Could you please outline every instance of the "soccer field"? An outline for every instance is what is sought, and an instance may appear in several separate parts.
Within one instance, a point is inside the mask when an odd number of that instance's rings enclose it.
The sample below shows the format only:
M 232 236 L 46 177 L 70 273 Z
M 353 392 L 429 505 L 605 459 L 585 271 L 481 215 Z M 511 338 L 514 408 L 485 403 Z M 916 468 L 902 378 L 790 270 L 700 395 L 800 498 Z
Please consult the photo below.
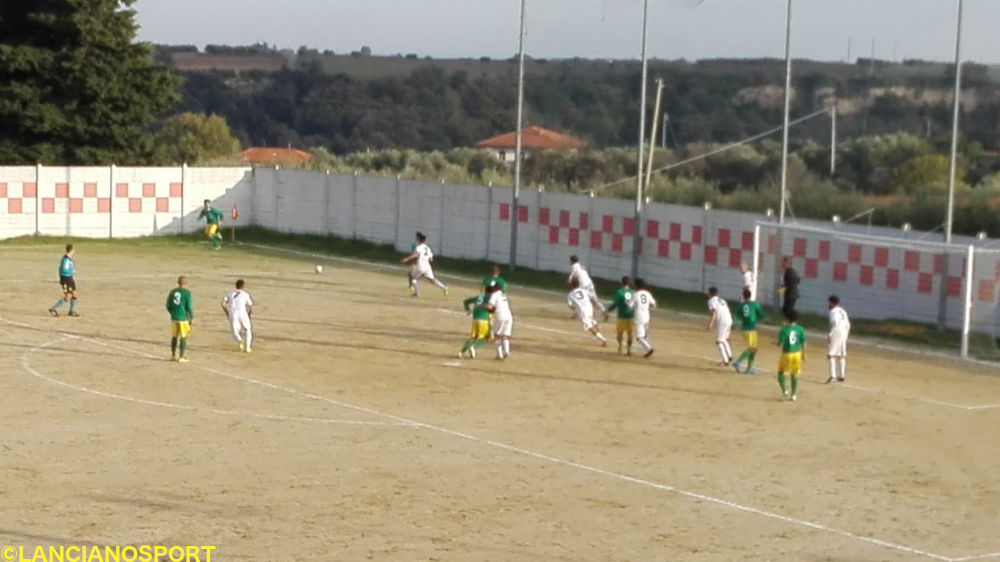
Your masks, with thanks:
M 756 377 L 716 367 L 715 348 L 702 320 L 662 312 L 654 315 L 651 338 L 658 351 L 649 361 L 599 348 L 570 315 L 563 296 L 510 287 L 515 324 L 511 359 L 496 362 L 488 345 L 476 360 L 456 359 L 470 323 L 459 305 L 486 272 L 470 271 L 466 282 L 448 278 L 450 297 L 425 284 L 419 299 L 409 297 L 403 269 L 231 247 L 213 253 L 200 243 L 153 241 L 127 243 L 81 242 L 77 249 L 80 318 L 49 317 L 46 310 L 59 295 L 55 274 L 61 248 L 58 244 L 0 245 L 0 391 L 4 398 L 0 545 L 214 545 L 217 560 L 621 560 L 832 560 L 1000 560 L 1000 452 L 995 445 L 1000 418 L 1000 372 L 990 367 L 853 346 L 846 385 L 827 385 L 823 334 L 813 333 L 798 402 L 782 402 L 773 373 L 778 353 L 764 332 Z M 180 273 L 188 276 L 196 314 L 187 365 L 169 362 L 169 323 L 163 302 Z M 255 298 L 255 353 L 238 353 L 218 303 L 239 276 Z

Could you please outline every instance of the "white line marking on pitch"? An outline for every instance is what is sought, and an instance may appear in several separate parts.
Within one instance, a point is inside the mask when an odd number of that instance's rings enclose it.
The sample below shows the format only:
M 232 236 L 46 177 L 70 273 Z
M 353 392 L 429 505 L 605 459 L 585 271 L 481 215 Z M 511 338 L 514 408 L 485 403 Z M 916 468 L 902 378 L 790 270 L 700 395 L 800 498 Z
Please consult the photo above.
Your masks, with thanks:
M 221 371 L 200 365 L 190 364 L 195 368 L 217 375 L 309 398 L 345 408 L 393 420 L 397 426 L 420 427 L 496 448 L 618 480 L 676 494 L 685 497 L 718 505 L 742 512 L 761 516 L 814 530 L 826 532 L 870 544 L 946 562 L 988 558 L 1000 555 L 999 553 L 960 558 L 941 555 L 872 537 L 868 537 L 807 520 L 792 517 L 661 483 L 646 479 L 606 470 L 574 461 L 559 458 L 522 448 L 502 442 L 399 416 L 368 407 L 352 404 L 313 393 L 305 392 L 246 376 Z M 64 337 L 75 338 L 142 356 L 155 359 L 160 357 L 121 346 L 109 344 L 97 339 L 49 330 Z M 11 321 L 1 317 L 2 321 L 8 324 L 31 328 L 30 325 Z
M 404 426 L 414 425 L 395 422 L 350 420 L 326 418 L 318 418 L 228 410 L 209 407 L 200 407 L 138 398 L 80 386 L 47 376 L 36 369 L 31 365 L 30 356 L 58 342 L 72 338 L 68 334 L 63 336 L 32 348 L 22 356 L 20 361 L 23 369 L 31 375 L 49 383 L 96 396 L 139 404 L 185 411 L 202 412 L 228 416 L 247 417 L 278 421 L 292 421 L 318 423 L 334 425 Z

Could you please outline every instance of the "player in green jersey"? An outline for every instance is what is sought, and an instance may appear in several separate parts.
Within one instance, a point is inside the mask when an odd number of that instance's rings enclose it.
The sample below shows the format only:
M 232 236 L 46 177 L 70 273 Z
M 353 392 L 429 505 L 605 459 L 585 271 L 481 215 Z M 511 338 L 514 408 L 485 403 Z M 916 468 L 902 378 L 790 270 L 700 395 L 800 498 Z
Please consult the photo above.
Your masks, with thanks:
M 463 301 L 463 306 L 467 313 L 471 313 L 472 317 L 472 325 L 470 338 L 465 341 L 459 354 L 459 358 L 464 358 L 467 352 L 473 360 L 476 356 L 476 350 L 489 340 L 490 334 L 490 314 L 489 309 L 485 308 L 489 301 L 490 295 L 489 288 L 487 292 L 468 298 Z
M 778 341 L 782 351 L 778 369 L 778 380 L 783 396 L 793 401 L 797 400 L 797 379 L 806 356 L 806 335 L 803 328 L 797 324 L 797 311 L 790 311 L 786 323 L 780 331 Z M 786 387 L 786 375 L 791 376 L 791 394 Z
M 607 308 L 608 313 L 613 311 L 617 313 L 616 333 L 616 337 L 618 344 L 618 353 L 621 354 L 623 350 L 623 336 L 627 335 L 627 345 L 625 349 L 626 355 L 631 355 L 631 349 L 633 341 L 634 311 L 634 301 L 635 291 L 631 285 L 631 279 L 628 275 L 621 278 L 621 286 L 616 292 L 613 300 Z
M 207 221 L 204 232 L 209 241 L 217 251 L 221 248 L 221 244 L 222 236 L 219 230 L 220 225 L 224 215 L 217 209 L 211 206 L 211 201 L 207 198 L 204 202 L 204 206 L 198 217 L 199 220 L 203 218 Z
M 188 338 L 190 334 L 193 321 L 193 310 L 191 293 L 186 287 L 186 279 L 183 275 L 178 280 L 178 286 L 169 292 L 166 301 L 166 308 L 170 315 L 172 326 L 171 349 L 171 359 L 183 363 L 188 363 L 186 351 Z M 178 344 L 180 353 L 178 354 Z
M 499 285 L 500 289 L 505 293 L 507 292 L 507 283 L 500 275 L 500 266 L 494 265 L 491 269 L 490 275 L 484 278 L 481 283 L 481 292 L 486 293 L 490 293 L 490 287 L 494 284 Z
M 741 324 L 741 330 L 747 347 L 732 365 L 735 371 L 739 374 L 744 359 L 746 363 L 746 374 L 755 374 L 753 366 L 758 348 L 758 336 L 756 328 L 757 323 L 765 318 L 763 311 L 759 303 L 752 299 L 752 291 L 745 287 L 742 293 L 743 299 L 736 308 L 735 317 Z

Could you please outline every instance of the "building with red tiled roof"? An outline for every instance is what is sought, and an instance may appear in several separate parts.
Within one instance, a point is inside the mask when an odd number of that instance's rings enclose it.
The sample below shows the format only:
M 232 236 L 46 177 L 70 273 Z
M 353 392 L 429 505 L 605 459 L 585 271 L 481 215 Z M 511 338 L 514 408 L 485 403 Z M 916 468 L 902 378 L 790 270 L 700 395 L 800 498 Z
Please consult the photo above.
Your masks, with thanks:
M 289 148 L 271 147 L 252 147 L 243 151 L 241 154 L 242 159 L 252 165 L 291 165 L 302 164 L 306 162 L 311 158 L 311 154 L 301 150 Z
M 587 144 L 581 140 L 537 126 L 533 126 L 522 129 L 522 151 L 541 150 L 576 150 L 586 148 Z M 499 135 L 476 143 L 476 147 L 496 150 L 501 161 L 513 161 L 515 157 L 517 131 Z

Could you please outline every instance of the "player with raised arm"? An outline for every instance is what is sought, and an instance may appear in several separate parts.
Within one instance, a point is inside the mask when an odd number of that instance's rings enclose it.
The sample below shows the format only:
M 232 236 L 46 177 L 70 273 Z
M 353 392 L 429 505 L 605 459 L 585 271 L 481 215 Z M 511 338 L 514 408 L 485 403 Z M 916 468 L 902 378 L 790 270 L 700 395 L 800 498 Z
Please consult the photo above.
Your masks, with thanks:
M 751 295 L 749 300 L 754 301 L 756 300 L 756 291 L 755 274 L 749 266 L 745 263 L 741 263 L 740 269 L 741 271 L 741 276 L 742 286 L 744 291 L 749 290 Z
M 252 330 L 251 321 L 253 302 L 250 294 L 244 288 L 246 283 L 242 278 L 235 282 L 235 289 L 229 292 L 221 302 L 221 306 L 229 321 L 232 335 L 240 350 L 252 354 Z M 241 336 L 245 331 L 245 339 Z
M 851 324 L 847 313 L 840 305 L 840 298 L 832 294 L 828 299 L 829 311 L 829 320 L 830 330 L 828 336 L 827 356 L 829 363 L 829 376 L 825 383 L 836 381 L 843 383 L 846 379 L 846 353 Z
M 502 360 L 510 356 L 510 340 L 514 320 L 506 294 L 501 290 L 499 285 L 494 284 L 490 289 L 490 296 L 485 308 L 493 314 L 492 332 L 497 352 L 497 359 Z
M 601 332 L 599 323 L 594 317 L 594 309 L 591 294 L 581 288 L 578 280 L 574 278 L 570 282 L 572 288 L 567 297 L 567 306 L 575 312 L 576 317 L 580 319 L 585 330 L 594 335 L 596 339 L 600 342 L 602 347 L 607 347 L 607 341 Z
M 585 292 L 589 297 L 593 305 L 602 312 L 605 321 L 607 320 L 608 314 L 604 304 L 598 299 L 592 279 L 587 271 L 580 263 L 577 255 L 573 255 L 569 258 L 571 266 L 569 275 L 567 281 L 572 287 L 574 279 L 577 283 L 577 287 Z
M 631 286 L 631 280 L 628 275 L 621 278 L 621 285 L 616 292 L 613 300 L 607 308 L 609 313 L 613 311 L 617 313 L 616 334 L 619 355 L 623 352 L 623 339 L 627 334 L 627 347 L 625 347 L 625 354 L 630 356 L 633 341 L 634 323 L 634 299 L 635 291 Z
M 741 322 L 741 332 L 747 347 L 731 365 L 738 374 L 744 361 L 746 361 L 746 374 L 756 374 L 753 365 L 758 349 L 758 336 L 756 327 L 757 323 L 765 318 L 763 311 L 759 304 L 752 299 L 752 293 L 750 289 L 744 288 L 742 293 L 743 299 L 736 309 L 735 318 Z
M 186 277 L 180 276 L 177 281 L 178 286 L 169 292 L 166 301 L 166 308 L 170 315 L 172 326 L 171 349 L 171 360 L 186 364 L 188 360 L 186 351 L 187 343 L 193 321 L 193 307 L 191 294 L 187 287 Z
M 657 308 L 657 303 L 650 292 L 646 289 L 645 281 L 638 277 L 635 281 L 634 310 L 635 311 L 634 322 L 636 339 L 646 351 L 643 358 L 648 358 L 653 354 L 654 349 L 648 340 L 651 317 L 651 309 Z
M 487 307 L 491 294 L 492 287 L 495 283 L 483 288 L 485 292 L 468 298 L 463 301 L 463 306 L 466 312 L 472 315 L 472 324 L 470 338 L 465 341 L 459 354 L 459 358 L 464 358 L 467 352 L 472 359 L 476 358 L 476 350 L 488 341 L 490 333 L 490 313 Z
M 203 203 L 204 207 L 199 214 L 198 220 L 203 218 L 207 221 L 204 229 L 204 233 L 206 237 L 215 250 L 221 250 L 222 233 L 219 230 L 221 222 L 223 218 L 223 213 L 211 206 L 211 200 L 205 199 Z
M 732 360 L 732 351 L 728 340 L 731 336 L 732 320 L 732 316 L 726 301 L 718 295 L 718 291 L 716 287 L 710 287 L 708 292 L 709 298 L 708 303 L 709 317 L 709 321 L 706 327 L 706 331 L 710 331 L 714 326 L 715 330 L 715 340 L 722 359 L 720 366 L 728 366 Z
M 793 310 L 788 317 L 785 324 L 779 334 L 778 343 L 782 351 L 778 368 L 778 380 L 783 396 L 793 401 L 797 400 L 797 382 L 806 354 L 806 336 L 803 328 L 797 324 L 798 314 Z M 791 391 L 790 395 L 786 385 L 786 375 L 791 376 Z
M 416 239 L 417 244 L 412 252 L 400 261 L 404 264 L 415 260 L 416 265 L 411 270 L 409 274 L 409 285 L 413 296 L 418 298 L 419 294 L 418 281 L 421 277 L 425 278 L 442 290 L 446 297 L 448 294 L 448 287 L 435 278 L 432 265 L 434 255 L 426 241 L 426 236 L 420 232 L 416 232 Z
M 60 260 L 59 271 L 59 280 L 62 296 L 48 311 L 54 317 L 58 316 L 58 310 L 65 302 L 69 302 L 69 309 L 68 316 L 77 317 L 80 315 L 76 312 L 77 298 L 77 289 L 74 277 L 75 271 L 75 263 L 74 258 L 75 252 L 75 248 L 73 244 L 67 244 L 65 248 L 65 253 Z

